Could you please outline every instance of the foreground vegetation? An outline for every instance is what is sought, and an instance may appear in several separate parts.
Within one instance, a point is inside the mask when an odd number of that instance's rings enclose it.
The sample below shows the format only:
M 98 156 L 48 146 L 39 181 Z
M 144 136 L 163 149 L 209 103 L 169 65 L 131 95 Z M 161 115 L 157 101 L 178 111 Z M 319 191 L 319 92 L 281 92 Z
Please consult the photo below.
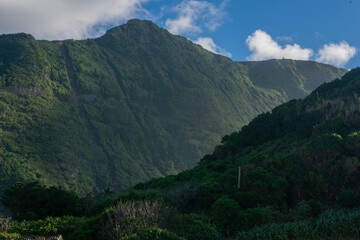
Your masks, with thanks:
M 155 239 L 162 240 L 205 240 L 230 238 L 235 240 L 250 239 L 276 240 L 299 239 L 358 239 L 360 235 L 360 208 L 345 208 L 340 206 L 329 208 L 312 201 L 302 201 L 294 208 L 281 212 L 275 212 L 270 209 L 254 210 L 243 212 L 230 201 L 218 201 L 216 205 L 211 208 L 212 215 L 189 213 L 182 213 L 177 209 L 165 202 L 158 191 L 138 192 L 133 192 L 116 198 L 114 193 L 103 193 L 101 200 L 92 198 L 92 202 L 96 201 L 109 206 L 95 209 L 87 204 L 90 199 L 81 198 L 82 204 L 77 205 L 79 209 L 73 209 L 74 212 L 59 212 L 63 210 L 55 205 L 51 207 L 46 205 L 42 208 L 34 209 L 32 214 L 18 215 L 16 220 L 0 217 L 0 239 L 12 239 L 22 236 L 52 236 L 61 234 L 64 239 L 75 240 L 89 239 L 126 240 L 134 239 L 145 240 L 151 240 Z M 39 219 L 40 213 L 49 209 L 58 210 L 57 216 L 50 216 Z M 37 199 L 27 199 L 26 203 L 36 205 Z M 342 204 L 347 204 L 348 198 L 344 198 Z M 61 200 L 48 198 L 48 200 L 61 202 Z M 62 216 L 66 213 L 79 216 Z M 25 216 L 28 220 L 21 220 Z M 82 212 L 77 212 L 81 208 Z

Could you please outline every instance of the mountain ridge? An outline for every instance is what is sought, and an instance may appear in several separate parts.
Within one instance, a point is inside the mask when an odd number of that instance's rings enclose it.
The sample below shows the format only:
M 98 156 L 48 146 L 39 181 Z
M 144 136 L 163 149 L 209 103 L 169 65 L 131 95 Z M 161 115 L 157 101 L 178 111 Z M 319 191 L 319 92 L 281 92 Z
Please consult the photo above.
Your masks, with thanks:
M 290 94 L 276 89 L 267 89 L 256 86 L 248 76 L 249 67 L 235 62 L 226 57 L 211 53 L 181 36 L 176 36 L 148 21 L 130 20 L 128 24 L 113 28 L 102 37 L 87 40 L 39 41 L 26 34 L 0 35 L 0 95 L 1 157 L 3 162 L 0 166 L 1 185 L 5 187 L 17 181 L 30 181 L 34 180 L 53 185 L 64 185 L 83 193 L 107 188 L 120 189 L 155 176 L 165 176 L 193 166 L 202 155 L 210 150 L 224 134 L 240 128 L 256 115 L 288 100 Z M 342 76 L 345 70 L 333 68 L 325 72 L 323 81 Z

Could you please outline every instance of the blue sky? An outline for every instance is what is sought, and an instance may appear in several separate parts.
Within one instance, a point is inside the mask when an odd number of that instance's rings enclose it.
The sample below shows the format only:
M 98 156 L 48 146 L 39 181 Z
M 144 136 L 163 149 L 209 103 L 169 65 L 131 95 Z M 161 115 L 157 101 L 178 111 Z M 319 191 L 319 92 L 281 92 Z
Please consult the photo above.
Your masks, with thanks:
M 0 33 L 28 32 L 32 34 L 38 39 L 62 39 L 69 38 L 80 39 L 99 36 L 110 27 L 124 23 L 130 18 L 150 19 L 160 26 L 167 29 L 172 33 L 182 35 L 212 51 L 231 57 L 234 61 L 259 60 L 282 57 L 295 59 L 314 60 L 350 69 L 360 65 L 360 0 L 227 0 L 129 0 L 52 0 L 0 0 Z

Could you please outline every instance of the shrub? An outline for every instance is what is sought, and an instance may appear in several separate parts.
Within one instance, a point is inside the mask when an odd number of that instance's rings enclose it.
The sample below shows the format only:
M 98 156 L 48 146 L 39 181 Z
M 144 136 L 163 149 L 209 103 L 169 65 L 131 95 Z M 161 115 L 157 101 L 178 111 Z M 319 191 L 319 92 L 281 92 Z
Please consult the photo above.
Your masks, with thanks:
M 11 210 L 15 219 L 22 220 L 32 220 L 45 218 L 46 216 L 59 217 L 66 215 L 79 215 L 82 211 L 81 200 L 79 196 L 73 192 L 61 188 L 53 187 L 48 187 L 41 185 L 37 182 L 27 183 L 29 184 L 18 183 L 9 189 L 5 190 L 1 201 L 3 205 Z
M 268 206 L 266 207 L 249 208 L 239 214 L 239 218 L 241 219 L 241 228 L 244 229 L 248 229 L 252 227 L 259 226 L 269 223 L 273 222 L 275 218 L 276 213 L 273 209 L 272 207 Z
M 155 240 L 153 239 L 160 240 L 187 240 L 184 238 L 180 237 L 173 233 L 159 228 L 149 228 L 142 232 L 141 233 L 126 237 L 121 238 L 120 240 Z
M 66 216 L 66 217 L 59 218 L 49 217 L 45 219 L 36 221 L 32 220 L 15 223 L 11 230 L 11 232 L 19 233 L 23 236 L 47 236 L 51 235 L 62 234 L 65 239 L 74 240 L 84 240 L 89 239 L 98 231 L 98 227 L 96 226 L 94 218 L 83 218 Z
M 150 227 L 155 226 L 159 220 L 160 217 L 166 215 L 166 208 L 162 206 L 161 202 L 157 200 L 155 201 L 145 200 L 136 202 L 132 201 L 126 201 L 120 200 L 117 205 L 113 207 L 106 210 L 103 214 L 100 220 L 100 225 L 101 229 L 100 238 L 103 239 L 117 239 L 139 233 Z
M 15 238 L 20 237 L 20 234 L 16 233 L 0 233 L 0 240 L 8 240 L 17 239 Z
M 314 239 L 312 230 L 309 224 L 303 220 L 299 222 L 288 223 L 282 224 L 271 224 L 260 227 L 256 227 L 248 231 L 244 231 L 238 234 L 235 240 L 291 240 Z
M 237 228 L 238 227 L 239 213 L 241 209 L 237 202 L 235 200 L 231 199 L 230 199 L 225 196 L 219 199 L 213 204 L 212 209 L 212 216 L 217 226 L 229 237 Z
M 329 210 L 319 216 L 316 220 L 310 221 L 301 221 L 286 223 L 265 225 L 260 227 L 256 227 L 247 231 L 240 232 L 234 240 L 259 240 L 257 239 L 266 240 L 288 240 L 317 239 L 321 240 L 330 239 L 360 239 L 360 209 L 351 211 L 341 210 Z
M 347 189 L 343 189 L 341 193 L 338 196 L 337 200 L 337 204 L 342 207 L 349 208 L 357 207 L 355 206 L 358 204 L 358 200 L 353 191 Z
M 178 214 L 173 216 L 172 216 L 168 223 L 167 229 L 175 233 L 179 236 L 184 237 L 188 240 L 215 240 L 222 239 L 222 236 L 216 228 L 210 221 L 207 217 L 195 214 Z
M 300 220 L 304 220 L 306 219 L 318 217 L 321 213 L 325 211 L 326 207 L 321 203 L 317 201 L 313 200 L 309 200 L 307 201 L 303 200 L 298 203 L 295 208 L 290 211 L 290 218 L 295 221 Z
M 0 233 L 6 233 L 12 228 L 14 223 L 11 220 L 11 218 L 8 218 L 0 217 Z

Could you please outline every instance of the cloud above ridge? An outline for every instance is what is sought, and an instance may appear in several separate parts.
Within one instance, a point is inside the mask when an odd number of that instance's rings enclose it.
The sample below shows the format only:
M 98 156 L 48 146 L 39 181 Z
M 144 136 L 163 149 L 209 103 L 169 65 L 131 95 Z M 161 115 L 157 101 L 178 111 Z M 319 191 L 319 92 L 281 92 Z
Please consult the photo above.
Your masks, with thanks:
M 252 54 L 246 58 L 249 60 L 254 60 L 254 61 L 270 59 L 275 58 L 277 59 L 282 58 L 287 58 L 299 60 L 309 60 L 313 54 L 313 50 L 308 48 L 302 48 L 297 44 L 290 45 L 290 44 L 285 45 L 285 47 L 279 45 L 270 35 L 265 32 L 261 30 L 257 30 L 251 35 L 247 37 L 246 43 Z
M 176 34 L 196 34 L 201 32 L 205 29 L 208 30 L 213 31 L 223 24 L 223 19 L 225 14 L 224 9 L 228 1 L 222 1 L 222 3 L 218 6 L 215 5 L 206 1 L 187 0 L 183 0 L 179 5 L 175 6 L 172 10 L 177 13 L 177 17 L 167 19 L 165 23 L 166 27 L 171 33 Z
M 212 38 L 208 37 L 199 37 L 198 39 L 193 42 L 200 45 L 203 47 L 203 48 L 214 53 L 222 55 L 229 57 L 232 57 L 231 53 L 227 52 L 223 49 L 215 44 Z
M 81 39 L 99 36 L 105 32 L 104 25 L 111 24 L 118 24 L 141 13 L 146 15 L 147 11 L 142 8 L 142 4 L 146 0 L 59 0 L 55 1 L 47 0 L 0 0 L 0 33 L 13 33 L 22 32 L 31 33 L 35 38 L 52 40 L 57 39 L 68 39 L 66 38 Z
M 343 66 L 353 57 L 354 57 L 357 52 L 357 50 L 355 47 L 351 47 L 346 41 L 343 41 L 337 44 L 334 43 L 326 44 L 319 50 L 317 55 L 316 60 L 317 61 L 342 67 Z
M 261 30 L 256 30 L 253 34 L 248 36 L 246 40 L 246 43 L 251 53 L 247 58 L 247 60 L 256 61 L 271 59 L 280 59 L 282 58 L 298 60 L 311 60 L 314 54 L 313 50 L 309 48 L 303 48 L 298 44 L 287 44 L 284 46 L 282 46 L 276 41 L 267 33 Z M 355 56 L 357 52 L 356 48 L 349 45 L 345 40 L 337 44 L 333 43 L 323 45 L 318 51 L 316 55 L 314 60 L 322 63 L 331 64 L 338 67 L 343 67 L 351 58 Z

